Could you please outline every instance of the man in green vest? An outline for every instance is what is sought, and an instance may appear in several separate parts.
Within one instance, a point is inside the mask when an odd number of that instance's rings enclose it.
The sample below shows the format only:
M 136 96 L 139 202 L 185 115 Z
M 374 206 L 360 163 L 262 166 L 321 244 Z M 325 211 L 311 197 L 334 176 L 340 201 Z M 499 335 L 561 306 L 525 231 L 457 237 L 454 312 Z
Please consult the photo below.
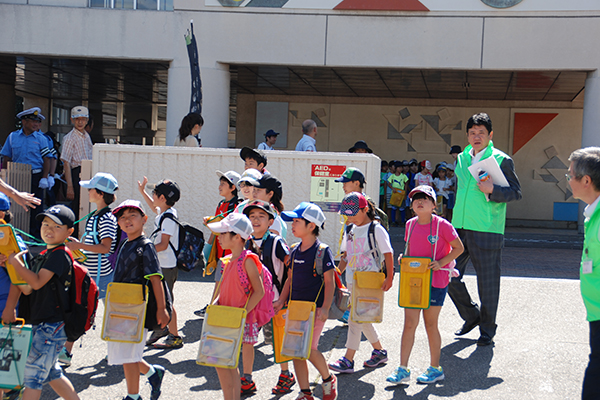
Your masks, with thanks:
M 583 383 L 582 399 L 600 399 L 600 208 L 598 204 L 600 200 L 600 147 L 587 147 L 573 152 L 569 157 L 570 165 L 566 176 L 575 199 L 581 200 L 587 204 L 584 213 L 584 225 L 585 229 L 584 246 L 580 270 L 580 287 L 590 327 L 590 344 L 591 352 Z
M 514 171 L 514 163 L 510 157 L 494 147 L 492 141 L 493 133 L 491 120 L 485 112 L 473 115 L 468 121 L 466 129 L 469 145 L 457 158 L 456 170 L 457 184 L 456 201 L 452 221 L 465 247 L 464 253 L 456 259 L 456 269 L 460 272 L 460 276 L 451 280 L 448 292 L 464 322 L 463 326 L 455 334 L 459 336 L 466 334 L 479 325 L 480 336 L 476 343 L 481 346 L 491 345 L 497 328 L 496 321 L 500 284 L 501 251 L 503 246 L 507 202 L 518 200 L 522 197 L 519 180 Z M 505 187 L 495 184 L 490 176 L 482 176 L 476 180 L 467 168 L 489 157 L 494 157 L 510 186 Z M 472 261 L 476 273 L 480 306 L 473 302 L 462 279 L 469 259 Z

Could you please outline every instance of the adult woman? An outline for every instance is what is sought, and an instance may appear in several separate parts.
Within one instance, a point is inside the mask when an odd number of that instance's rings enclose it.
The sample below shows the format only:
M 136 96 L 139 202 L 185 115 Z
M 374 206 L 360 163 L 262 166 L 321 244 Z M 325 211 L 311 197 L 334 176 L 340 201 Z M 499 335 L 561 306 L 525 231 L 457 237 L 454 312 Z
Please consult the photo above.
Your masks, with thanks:
M 203 117 L 197 113 L 188 113 L 182 120 L 181 125 L 179 129 L 179 136 L 175 139 L 174 146 L 185 147 L 197 147 L 201 146 L 201 145 L 196 137 L 201 130 L 204 123 Z

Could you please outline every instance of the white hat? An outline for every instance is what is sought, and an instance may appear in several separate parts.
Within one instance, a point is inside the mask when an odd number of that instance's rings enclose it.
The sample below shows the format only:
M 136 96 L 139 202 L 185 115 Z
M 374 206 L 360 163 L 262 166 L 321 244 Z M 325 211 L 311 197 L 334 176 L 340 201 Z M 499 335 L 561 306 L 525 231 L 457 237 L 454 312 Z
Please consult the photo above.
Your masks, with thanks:
M 71 109 L 71 118 L 77 118 L 82 117 L 89 118 L 89 111 L 87 107 L 83 106 L 77 106 Z
M 244 171 L 241 176 L 239 183 L 243 182 L 247 182 L 254 186 L 258 186 L 259 185 L 259 181 L 262 177 L 262 175 L 258 170 L 251 168 Z
M 207 224 L 207 227 L 212 231 L 216 233 L 221 233 L 232 232 L 240 235 L 245 240 L 249 238 L 253 232 L 253 228 L 251 222 L 246 215 L 239 213 L 231 213 L 221 221 Z
M 240 180 L 240 176 L 237 172 L 233 171 L 228 171 L 224 173 L 218 170 L 217 169 L 216 173 L 219 178 L 224 178 L 230 182 L 232 184 L 237 187 L 238 183 Z
M 45 120 L 45 118 L 41 113 L 41 109 L 38 107 L 35 107 L 28 109 L 21 112 L 17 114 L 17 118 L 22 119 L 34 119 Z
M 302 218 L 314 223 L 321 228 L 326 219 L 324 214 L 320 207 L 313 203 L 306 202 L 302 202 L 292 211 L 283 211 L 281 214 L 282 219 L 285 221 L 292 221 L 296 218 Z

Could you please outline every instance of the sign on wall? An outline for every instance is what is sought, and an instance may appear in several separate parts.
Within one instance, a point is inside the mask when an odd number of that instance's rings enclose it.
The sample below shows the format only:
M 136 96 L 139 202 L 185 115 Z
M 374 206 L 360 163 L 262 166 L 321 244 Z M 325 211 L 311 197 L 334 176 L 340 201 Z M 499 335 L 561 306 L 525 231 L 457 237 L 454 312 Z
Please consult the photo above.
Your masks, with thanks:
M 342 187 L 342 183 L 335 182 L 335 179 L 339 178 L 346 169 L 346 166 L 340 165 L 331 165 L 313 164 L 311 167 L 311 174 L 310 201 L 320 206 L 325 211 L 335 212 L 339 211 L 340 204 L 344 196 Z

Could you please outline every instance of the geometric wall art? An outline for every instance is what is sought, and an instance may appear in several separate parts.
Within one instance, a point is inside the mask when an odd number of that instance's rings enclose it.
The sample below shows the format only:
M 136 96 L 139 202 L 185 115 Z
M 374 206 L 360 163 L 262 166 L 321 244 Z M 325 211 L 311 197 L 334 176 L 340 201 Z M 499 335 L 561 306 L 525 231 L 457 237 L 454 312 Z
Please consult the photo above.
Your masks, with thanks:
M 543 151 L 548 159 L 540 168 L 540 170 L 533 170 L 533 180 L 541 180 L 547 183 L 551 183 L 564 193 L 564 201 L 568 200 L 572 195 L 572 193 L 566 179 L 565 174 L 568 169 L 567 165 L 559 158 L 558 151 L 554 146 L 550 146 Z

